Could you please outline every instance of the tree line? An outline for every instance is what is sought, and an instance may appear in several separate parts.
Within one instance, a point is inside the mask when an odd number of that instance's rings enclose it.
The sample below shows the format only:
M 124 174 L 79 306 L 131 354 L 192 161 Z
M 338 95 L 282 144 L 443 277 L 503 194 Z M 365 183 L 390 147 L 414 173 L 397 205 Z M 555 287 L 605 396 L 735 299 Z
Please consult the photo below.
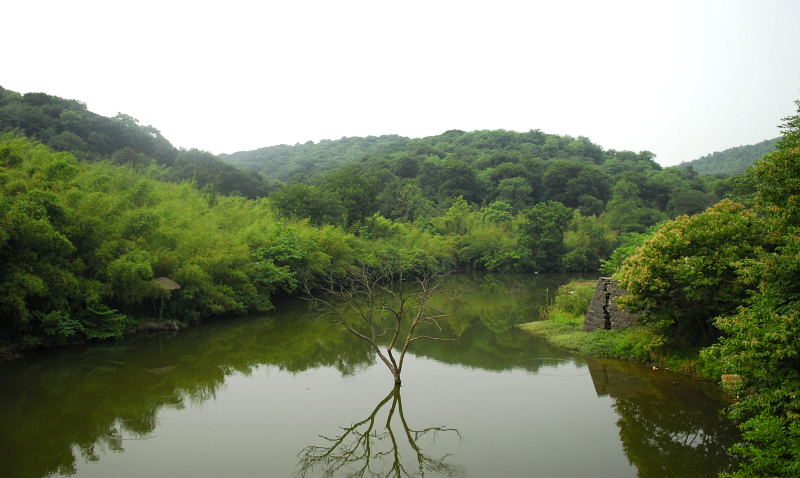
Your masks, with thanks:
M 283 145 L 223 156 L 225 161 L 260 172 L 274 187 L 269 197 L 281 217 L 307 219 L 314 225 L 337 225 L 357 234 L 386 233 L 396 224 L 450 235 L 456 243 L 458 265 L 471 269 L 549 271 L 593 271 L 620 245 L 627 244 L 650 227 L 680 215 L 697 213 L 739 188 L 737 180 L 698 176 L 691 168 L 661 168 L 649 152 L 603 150 L 586 138 L 551 135 L 540 132 L 482 131 L 466 132 L 453 130 L 438 136 L 416 139 L 393 136 L 350 138 L 291 146 Z

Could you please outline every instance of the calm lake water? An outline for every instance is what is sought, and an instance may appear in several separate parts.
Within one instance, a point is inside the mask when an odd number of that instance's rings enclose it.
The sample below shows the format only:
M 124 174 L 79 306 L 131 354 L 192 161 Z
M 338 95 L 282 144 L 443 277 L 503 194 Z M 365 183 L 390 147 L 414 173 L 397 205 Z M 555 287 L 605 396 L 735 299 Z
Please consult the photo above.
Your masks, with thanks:
M 211 477 L 372 476 L 571 477 L 710 477 L 733 466 L 726 449 L 738 438 L 734 426 L 719 416 L 725 402 L 717 389 L 709 384 L 624 362 L 589 359 L 556 348 L 518 331 L 513 325 L 536 318 L 541 305 L 568 276 L 482 275 L 455 276 L 446 284 L 456 301 L 456 315 L 441 324 L 456 342 L 415 342 L 404 367 L 402 390 L 394 391 L 390 374 L 362 342 L 312 314 L 303 301 L 283 303 L 276 314 L 209 322 L 175 333 L 141 335 L 117 342 L 56 351 L 0 365 L 0 477 L 78 476 L 83 477 Z

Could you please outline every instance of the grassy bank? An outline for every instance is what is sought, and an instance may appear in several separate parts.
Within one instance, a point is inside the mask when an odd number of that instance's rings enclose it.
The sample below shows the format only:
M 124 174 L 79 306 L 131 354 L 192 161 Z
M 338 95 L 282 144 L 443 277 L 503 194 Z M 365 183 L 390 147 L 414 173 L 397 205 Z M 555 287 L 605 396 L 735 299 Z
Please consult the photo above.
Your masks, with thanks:
M 595 282 L 573 281 L 559 288 L 552 303 L 543 309 L 539 320 L 521 324 L 517 326 L 524 331 L 543 338 L 553 345 L 596 357 L 625 359 L 654 365 L 698 376 L 703 376 L 703 368 L 700 364 L 697 349 L 666 349 L 661 335 L 646 327 L 635 327 L 619 331 L 611 330 L 599 330 L 588 332 L 582 330 L 584 317 L 595 288 Z

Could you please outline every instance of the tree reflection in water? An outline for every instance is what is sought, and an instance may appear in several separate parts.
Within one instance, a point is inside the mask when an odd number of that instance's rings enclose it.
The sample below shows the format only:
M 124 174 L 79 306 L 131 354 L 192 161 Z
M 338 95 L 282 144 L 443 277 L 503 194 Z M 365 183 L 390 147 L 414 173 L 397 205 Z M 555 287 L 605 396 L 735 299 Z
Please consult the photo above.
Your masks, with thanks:
M 610 396 L 614 401 L 613 408 L 618 415 L 619 435 L 628 460 L 638 468 L 638 475 L 643 478 L 669 478 L 677 476 L 715 476 L 718 472 L 732 471 L 737 461 L 727 449 L 737 440 L 735 424 L 725 418 L 720 411 L 726 404 L 712 383 L 693 380 L 667 371 L 655 371 L 637 364 L 616 360 L 589 359 L 588 367 L 598 396 Z
M 428 473 L 433 473 L 437 476 L 463 476 L 464 472 L 461 467 L 448 462 L 449 453 L 437 458 L 424 452 L 422 447 L 429 441 L 435 441 L 440 433 L 451 433 L 461 439 L 458 429 L 440 426 L 413 429 L 408 425 L 403 408 L 400 387 L 396 386 L 381 400 L 366 418 L 347 427 L 341 427 L 342 433 L 334 437 L 319 436 L 327 442 L 323 445 L 309 445 L 299 452 L 299 476 L 339 476 L 343 474 L 354 477 L 377 476 L 390 476 L 399 477 L 424 476 Z M 390 402 L 385 422 L 382 428 L 378 420 L 380 411 Z M 410 460 L 404 460 L 404 452 L 412 456 Z M 397 418 L 401 427 L 397 428 Z

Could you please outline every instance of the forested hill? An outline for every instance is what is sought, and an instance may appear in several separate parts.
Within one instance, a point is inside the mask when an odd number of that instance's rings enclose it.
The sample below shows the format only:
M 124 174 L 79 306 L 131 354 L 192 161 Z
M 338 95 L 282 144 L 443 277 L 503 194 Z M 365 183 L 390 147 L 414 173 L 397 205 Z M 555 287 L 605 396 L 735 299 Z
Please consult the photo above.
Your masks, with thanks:
M 684 169 L 691 167 L 700 175 L 731 176 L 739 174 L 743 172 L 754 164 L 756 160 L 775 150 L 775 146 L 780 138 L 774 138 L 750 145 L 746 145 L 730 148 L 722 151 L 709 154 L 697 159 L 679 164 L 677 167 Z
M 655 162 L 651 152 L 605 150 L 584 137 L 559 136 L 535 130 L 523 133 L 503 130 L 465 132 L 451 129 L 440 135 L 416 139 L 398 136 L 358 137 L 291 146 L 276 146 L 222 156 L 226 162 L 261 173 L 267 180 L 285 183 L 270 195 L 276 206 L 286 214 L 310 218 L 313 223 L 334 223 L 344 217 L 345 224 L 353 225 L 376 213 L 390 219 L 412 221 L 446 207 L 458 196 L 475 205 L 486 205 L 499 200 L 508 203 L 515 213 L 541 202 L 557 201 L 586 215 L 604 215 L 615 230 L 639 231 L 668 217 L 701 211 L 726 192 L 726 184 L 715 179 L 701 180 L 690 170 L 664 169 Z
M 132 165 L 142 169 L 154 165 L 162 168 L 161 179 L 176 182 L 191 181 L 211 194 L 218 193 L 226 195 L 236 194 L 251 198 L 264 196 L 268 190 L 267 185 L 258 174 L 242 171 L 220 160 L 212 154 L 194 149 L 190 150 L 178 150 L 154 127 L 140 125 L 136 119 L 121 113 L 112 118 L 102 116 L 88 110 L 85 104 L 75 100 L 61 98 L 43 93 L 27 93 L 23 95 L 0 87 L 0 133 L 11 131 L 40 141 L 56 151 L 68 151 L 80 159 L 87 161 L 109 160 L 116 164 Z
M 263 177 L 285 181 L 300 175 L 306 176 L 340 167 L 344 165 L 357 163 L 367 155 L 399 152 L 409 148 L 410 138 L 394 135 L 343 138 L 338 140 L 323 140 L 318 143 L 308 142 L 291 146 L 283 144 L 229 154 L 220 154 L 221 159 L 240 168 L 259 172 Z
M 505 162 L 517 163 L 529 159 L 581 159 L 598 165 L 616 152 L 605 151 L 587 138 L 554 135 L 535 130 L 524 133 L 502 130 L 486 130 L 467 132 L 459 130 L 450 130 L 440 135 L 414 139 L 396 135 L 389 135 L 362 137 L 347 137 L 336 140 L 323 140 L 317 143 L 309 141 L 303 144 L 273 146 L 219 156 L 224 160 L 239 167 L 259 172 L 266 178 L 288 181 L 298 177 L 308 177 L 340 167 L 359 163 L 401 160 L 406 163 L 410 161 L 420 162 L 428 158 L 458 159 L 480 170 Z M 645 151 L 643 158 L 652 159 L 653 155 Z

